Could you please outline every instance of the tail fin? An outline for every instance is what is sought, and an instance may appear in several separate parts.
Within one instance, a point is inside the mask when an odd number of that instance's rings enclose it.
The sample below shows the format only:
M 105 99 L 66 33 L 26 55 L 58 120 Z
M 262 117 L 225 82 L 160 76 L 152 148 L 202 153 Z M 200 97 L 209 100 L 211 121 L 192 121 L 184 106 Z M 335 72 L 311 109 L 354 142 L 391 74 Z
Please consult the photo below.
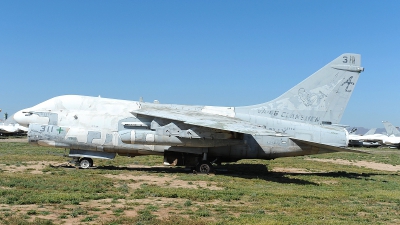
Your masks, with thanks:
M 393 125 L 389 122 L 387 121 L 382 121 L 382 123 L 383 123 L 386 130 L 388 136 L 393 135 L 397 137 L 400 137 L 400 131 Z
M 332 124 L 339 123 L 361 72 L 364 70 L 361 66 L 361 56 L 358 54 L 347 53 L 340 56 L 279 97 L 269 102 L 257 105 L 241 107 L 238 107 L 234 110 L 238 113 L 246 113 L 261 116 L 314 124 Z
M 376 128 L 371 128 L 373 129 L 368 130 L 363 136 L 375 134 L 376 130 Z

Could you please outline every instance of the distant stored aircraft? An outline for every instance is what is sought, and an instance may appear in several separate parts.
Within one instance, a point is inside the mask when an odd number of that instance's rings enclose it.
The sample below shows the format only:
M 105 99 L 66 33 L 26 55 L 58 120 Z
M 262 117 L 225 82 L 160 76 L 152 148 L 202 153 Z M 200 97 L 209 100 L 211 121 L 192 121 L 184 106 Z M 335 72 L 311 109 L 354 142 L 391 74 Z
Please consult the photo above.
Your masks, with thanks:
M 365 135 L 358 137 L 358 141 L 362 141 L 364 147 L 378 147 L 381 145 L 386 145 L 392 147 L 400 148 L 400 137 L 396 137 L 395 135 L 396 135 L 398 131 L 393 125 L 388 122 L 383 121 L 385 127 L 387 132 L 390 136 L 389 136 L 385 134 L 374 134 L 376 133 Z
M 0 123 L 0 136 L 5 135 L 22 134 L 27 132 L 28 130 L 28 128 L 20 125 L 12 121 L 8 120 L 4 121 L 4 123 Z
M 375 142 L 363 142 L 365 136 L 372 135 L 375 133 L 376 129 L 377 128 L 372 128 L 363 135 L 359 135 L 351 133 L 349 135 L 349 141 L 348 146 L 351 147 L 360 147 L 364 146 L 369 147 L 379 147 L 380 145 L 379 143 Z
M 388 146 L 393 147 L 400 148 L 400 133 L 398 129 L 389 122 L 385 121 L 383 121 L 388 137 L 386 137 L 383 141 L 384 144 Z
M 29 143 L 44 146 L 70 148 L 69 154 L 77 165 L 86 168 L 93 165 L 93 158 L 113 159 L 116 154 L 124 156 L 163 155 L 165 164 L 186 166 L 196 168 L 198 172 L 207 173 L 212 170 L 212 163 L 233 162 L 242 159 L 267 159 L 335 152 L 358 152 L 344 148 L 348 143 L 348 133 L 339 123 L 361 72 L 365 69 L 361 68 L 361 55 L 348 53 L 340 56 L 276 99 L 262 104 L 242 107 L 226 107 L 159 104 L 94 97 L 70 95 L 56 97 L 29 108 L 21 110 L 14 115 L 14 119 L 19 123 L 29 127 L 28 137 Z
M 372 134 L 364 135 L 359 138 L 359 140 L 363 142 L 363 146 L 368 147 L 378 147 L 382 145 L 385 141 L 387 137 L 388 136 L 384 134 L 380 134 L 374 133 Z

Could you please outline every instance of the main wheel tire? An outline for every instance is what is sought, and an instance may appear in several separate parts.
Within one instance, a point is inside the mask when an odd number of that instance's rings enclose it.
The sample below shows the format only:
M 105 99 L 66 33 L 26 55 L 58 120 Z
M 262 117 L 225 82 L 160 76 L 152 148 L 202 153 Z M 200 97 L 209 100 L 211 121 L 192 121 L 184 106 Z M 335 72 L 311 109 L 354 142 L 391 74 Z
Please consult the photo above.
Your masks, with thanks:
M 201 161 L 196 167 L 197 172 L 204 174 L 210 174 L 208 173 L 212 172 L 213 168 L 210 162 L 206 161 Z
M 82 158 L 79 162 L 79 164 L 82 169 L 86 169 L 92 166 L 93 165 L 93 161 L 89 158 Z

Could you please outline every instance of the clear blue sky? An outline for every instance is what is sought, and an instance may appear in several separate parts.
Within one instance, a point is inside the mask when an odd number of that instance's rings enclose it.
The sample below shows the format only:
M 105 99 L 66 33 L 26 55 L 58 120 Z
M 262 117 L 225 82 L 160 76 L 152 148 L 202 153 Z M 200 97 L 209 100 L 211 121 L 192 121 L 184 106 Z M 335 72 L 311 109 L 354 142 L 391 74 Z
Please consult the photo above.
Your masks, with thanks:
M 399 100 L 400 74 L 397 70 L 400 60 L 400 1 L 316 1 L 232 1 L 17 1 L 0 1 L 0 109 L 10 114 L 58 95 L 74 94 L 133 100 L 138 100 L 142 96 L 145 101 L 158 100 L 163 103 L 232 106 L 250 105 L 265 102 L 278 96 L 341 54 L 347 52 L 362 54 L 362 64 L 365 69 L 360 78 L 341 122 L 352 126 L 383 127 L 381 120 L 391 121 L 396 126 L 400 126 L 400 104 Z

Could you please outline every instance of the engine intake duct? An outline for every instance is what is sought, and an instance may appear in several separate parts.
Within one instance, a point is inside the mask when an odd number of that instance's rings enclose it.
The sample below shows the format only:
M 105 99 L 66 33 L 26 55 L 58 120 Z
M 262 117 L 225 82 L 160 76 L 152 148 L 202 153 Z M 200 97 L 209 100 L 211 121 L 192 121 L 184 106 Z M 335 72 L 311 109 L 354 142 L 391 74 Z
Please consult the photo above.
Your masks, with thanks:
M 157 131 L 136 129 L 134 130 L 130 130 L 118 131 L 122 142 L 128 144 L 133 144 L 156 145 L 178 146 L 195 147 L 216 147 L 236 145 L 243 144 L 243 140 L 233 139 L 217 139 L 195 138 L 186 138 L 177 136 L 169 135 L 170 136 L 164 135 L 160 135 L 155 132 Z

